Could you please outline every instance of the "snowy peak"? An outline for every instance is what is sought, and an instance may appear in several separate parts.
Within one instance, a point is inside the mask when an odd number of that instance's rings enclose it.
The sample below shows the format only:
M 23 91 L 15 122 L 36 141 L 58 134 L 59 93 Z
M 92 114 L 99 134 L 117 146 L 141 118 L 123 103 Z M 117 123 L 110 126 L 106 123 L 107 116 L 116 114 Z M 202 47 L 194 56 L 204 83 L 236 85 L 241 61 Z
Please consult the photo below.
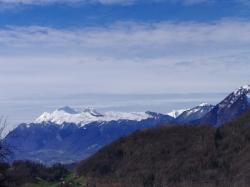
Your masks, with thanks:
M 181 109 L 179 110 L 174 110 L 168 113 L 167 115 L 172 116 L 170 117 L 176 118 L 182 114 L 184 112 L 190 109 Z
M 67 106 L 57 109 L 57 111 L 60 111 L 71 114 L 75 114 L 79 113 L 79 112 L 72 108 Z
M 51 122 L 60 125 L 64 123 L 73 123 L 78 124 L 81 126 L 94 122 L 106 122 L 111 121 L 126 120 L 141 121 L 150 118 L 152 118 L 156 117 L 149 113 L 143 112 L 107 112 L 103 114 L 100 113 L 93 109 L 89 108 L 82 111 L 78 111 L 69 107 L 65 107 L 58 109 L 51 113 L 46 112 L 44 113 L 39 117 L 35 120 L 35 123 Z
M 99 117 L 103 116 L 103 115 L 95 110 L 96 109 L 90 108 L 86 108 L 88 109 L 84 109 L 83 112 L 84 113 L 88 113 L 92 115 L 93 116 Z
M 211 106 L 211 105 L 205 102 L 203 104 L 202 102 L 199 106 L 198 104 L 198 107 L 202 107 Z
M 250 93 L 250 85 L 246 85 L 244 86 L 243 86 L 237 89 L 228 96 L 221 102 L 218 105 L 219 111 L 224 110 L 227 108 L 229 108 L 234 104 L 239 101 L 244 103 L 245 100 L 248 104 L 249 103 Z
M 234 102 L 238 99 L 243 96 L 244 97 L 249 97 L 250 93 L 250 85 L 247 85 L 243 86 L 236 90 L 231 94 L 229 96 L 232 101 L 230 102 Z
M 250 92 L 250 85 L 247 85 L 243 86 L 234 91 L 234 95 L 237 96 L 239 96 L 245 94 L 249 94 Z
M 190 115 L 196 113 L 202 113 L 206 112 L 205 113 L 210 111 L 214 106 L 210 104 L 206 103 L 201 103 L 201 104 L 187 111 L 186 112 Z
M 84 113 L 89 114 L 95 116 L 102 116 L 102 114 L 98 112 L 93 108 L 86 108 L 82 110 L 80 110 L 74 109 L 68 106 L 67 106 L 60 108 L 55 111 L 62 112 L 70 114 L 77 114 Z
M 209 112 L 214 108 L 214 106 L 207 103 L 201 103 L 201 104 L 193 108 L 189 109 L 185 111 L 177 117 L 176 122 L 179 123 L 189 123 L 193 121 L 197 120 L 201 118 Z
M 246 85 L 237 89 L 233 92 L 230 94 L 218 104 L 206 115 L 201 119 L 199 123 L 202 124 L 212 124 L 216 126 L 219 126 L 239 117 L 242 114 L 250 109 L 250 85 Z

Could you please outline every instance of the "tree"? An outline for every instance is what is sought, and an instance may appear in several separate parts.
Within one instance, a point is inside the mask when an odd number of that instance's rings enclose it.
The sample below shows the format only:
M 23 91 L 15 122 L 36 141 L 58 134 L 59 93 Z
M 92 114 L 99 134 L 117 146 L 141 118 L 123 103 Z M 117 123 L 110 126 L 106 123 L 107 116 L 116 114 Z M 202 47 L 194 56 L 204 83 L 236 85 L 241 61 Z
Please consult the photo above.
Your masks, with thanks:
M 6 119 L 2 117 L 1 119 L 0 117 L 0 162 L 2 162 L 6 161 L 6 160 L 11 153 L 11 149 L 9 145 L 8 146 L 6 142 L 4 142 L 4 133 L 6 129 L 7 125 L 7 121 Z

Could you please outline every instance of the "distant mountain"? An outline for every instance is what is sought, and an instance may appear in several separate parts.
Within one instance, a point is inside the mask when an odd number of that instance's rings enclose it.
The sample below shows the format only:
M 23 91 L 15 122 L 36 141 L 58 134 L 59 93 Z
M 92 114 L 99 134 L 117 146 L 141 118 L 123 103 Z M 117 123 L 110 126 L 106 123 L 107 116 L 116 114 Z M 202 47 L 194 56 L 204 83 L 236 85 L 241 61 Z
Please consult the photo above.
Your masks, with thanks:
M 175 123 L 180 124 L 187 124 L 195 120 L 197 120 L 201 118 L 209 112 L 214 108 L 214 106 L 206 103 L 203 103 L 193 108 L 187 110 L 183 112 L 176 118 Z
M 152 112 L 110 112 L 100 113 L 93 109 L 76 110 L 67 106 L 56 110 L 50 113 L 46 112 L 37 118 L 34 123 L 28 124 L 22 124 L 12 131 L 6 136 L 5 141 L 14 147 L 18 148 L 13 159 L 29 159 L 43 162 L 49 164 L 57 162 L 68 163 L 78 161 L 88 157 L 93 154 L 102 147 L 112 142 L 137 130 L 147 128 L 153 127 L 160 124 L 194 124 L 199 125 L 209 124 L 217 127 L 235 119 L 245 112 L 250 109 L 250 86 L 243 86 L 232 93 L 221 102 L 215 106 L 204 103 L 193 108 L 184 110 L 174 111 L 168 115 Z
M 204 124 L 211 124 L 215 126 L 219 126 L 235 119 L 241 115 L 243 113 L 249 110 L 250 108 L 250 85 L 246 85 L 241 87 L 230 94 L 222 101 L 218 104 L 209 112 L 203 117 L 199 120 L 198 120 L 193 123 Z
M 5 141 L 11 146 L 15 147 L 13 160 L 25 160 L 27 159 L 42 162 L 47 164 L 51 164 L 59 162 L 64 163 L 72 163 L 83 159 L 93 154 L 99 149 L 104 146 L 123 136 L 127 135 L 139 129 L 153 127 L 159 124 L 172 122 L 173 118 L 167 115 L 151 112 L 128 113 L 120 112 L 109 112 L 102 114 L 92 109 L 88 109 L 81 111 L 76 110 L 69 107 L 63 107 L 51 113 L 45 113 L 36 119 L 34 123 L 28 124 L 22 124 L 20 125 L 6 136 Z
M 172 186 L 189 187 L 193 186 L 197 187 L 220 186 L 250 186 L 250 172 L 249 174 L 250 162 L 249 158 L 250 152 L 250 111 L 241 118 L 231 123 L 218 128 L 211 126 L 200 125 L 196 126 L 191 125 L 185 126 L 181 125 L 175 126 L 164 126 L 143 130 L 126 137 L 122 138 L 103 148 L 94 155 L 80 163 L 77 170 L 80 176 L 84 176 L 87 179 L 88 187 L 125 186 Z
M 35 123 L 44 123 L 49 122 L 54 123 L 60 125 L 64 123 L 73 123 L 81 127 L 87 124 L 94 122 L 105 122 L 123 120 L 139 121 L 155 117 L 145 112 L 107 112 L 103 114 L 100 113 L 93 109 L 89 108 L 85 109 L 82 111 L 76 110 L 67 106 L 62 108 L 58 109 L 51 113 L 46 112 L 44 113 L 39 117 L 35 120 Z
M 181 109 L 179 110 L 174 110 L 168 113 L 167 115 L 172 116 L 170 117 L 176 118 L 180 115 L 187 110 L 190 110 L 188 109 Z
M 171 112 L 167 114 L 172 117 L 176 119 L 173 122 L 173 123 L 178 124 L 189 124 L 196 120 L 198 120 L 204 116 L 213 109 L 214 106 L 206 103 L 203 103 L 199 105 L 189 109 L 172 110 L 174 111 Z

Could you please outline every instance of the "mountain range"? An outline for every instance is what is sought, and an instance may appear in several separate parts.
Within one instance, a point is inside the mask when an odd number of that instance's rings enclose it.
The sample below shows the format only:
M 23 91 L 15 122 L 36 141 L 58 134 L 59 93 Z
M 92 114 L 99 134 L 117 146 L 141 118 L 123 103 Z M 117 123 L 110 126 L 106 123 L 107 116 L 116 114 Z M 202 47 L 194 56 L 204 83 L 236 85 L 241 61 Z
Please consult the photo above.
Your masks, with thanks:
M 158 124 L 169 123 L 175 119 L 167 115 L 152 112 L 138 113 L 112 113 L 100 114 L 92 110 L 86 110 L 82 112 L 77 112 L 69 107 L 65 107 L 52 112 L 51 114 L 47 113 L 42 114 L 34 123 L 28 124 L 22 124 L 8 134 L 5 139 L 6 143 L 16 148 L 12 159 L 17 160 L 33 160 L 49 164 L 53 164 L 58 162 L 65 163 L 71 163 L 86 158 L 94 153 L 103 146 L 110 143 L 115 140 L 139 129 L 152 127 Z
M 68 107 L 60 108 L 51 113 L 45 112 L 32 123 L 28 124 L 21 124 L 7 135 L 4 141 L 15 148 L 12 160 L 24 160 L 28 159 L 50 164 L 59 162 L 64 163 L 70 163 L 82 160 L 93 154 L 104 146 L 122 137 L 130 134 L 137 130 L 154 127 L 163 124 L 192 124 L 201 125 L 206 124 L 218 127 L 226 123 L 235 119 L 248 110 L 250 106 L 249 102 L 250 86 L 243 86 L 233 92 L 222 101 L 215 106 L 205 103 L 203 103 L 190 109 L 175 111 L 167 114 L 163 114 L 152 112 L 110 112 L 100 113 L 93 109 L 78 110 Z

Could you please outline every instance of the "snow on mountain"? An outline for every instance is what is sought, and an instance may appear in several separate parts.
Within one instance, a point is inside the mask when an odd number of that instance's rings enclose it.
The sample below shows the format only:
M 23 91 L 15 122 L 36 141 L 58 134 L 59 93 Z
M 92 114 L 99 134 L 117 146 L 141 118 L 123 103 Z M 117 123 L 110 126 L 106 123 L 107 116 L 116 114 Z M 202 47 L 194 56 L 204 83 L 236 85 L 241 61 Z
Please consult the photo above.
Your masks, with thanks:
M 88 113 L 92 115 L 93 116 L 98 117 L 102 117 L 103 115 L 95 110 L 96 109 L 90 108 L 85 109 L 83 111 L 84 113 Z
M 227 97 L 218 104 L 207 114 L 201 119 L 200 120 L 199 124 L 212 124 L 216 126 L 219 126 L 235 119 L 250 109 L 250 98 L 249 100 L 250 92 L 250 85 L 246 85 L 237 89 L 233 92 L 227 96 Z
M 80 113 L 74 109 L 67 106 L 64 107 L 58 109 L 58 111 L 60 111 L 65 112 L 71 114 L 75 114 Z
M 181 109 L 179 110 L 174 110 L 168 113 L 167 115 L 172 116 L 170 117 L 176 118 L 184 112 L 190 109 Z
M 214 106 L 204 103 L 190 109 L 182 110 L 176 110 L 171 112 L 167 115 L 151 112 L 110 112 L 100 113 L 92 109 L 77 110 L 69 107 L 64 107 L 56 110 L 50 113 L 46 112 L 35 120 L 36 125 L 30 124 L 21 124 L 7 135 L 5 141 L 13 147 L 19 147 L 15 152 L 15 160 L 33 160 L 52 164 L 60 162 L 65 163 L 69 161 L 75 162 L 88 157 L 93 154 L 102 147 L 121 137 L 129 134 L 139 129 L 149 128 L 154 127 L 160 124 L 210 124 L 215 126 L 219 126 L 228 122 L 236 118 L 246 111 L 250 109 L 250 86 L 243 86 L 233 92 L 218 104 Z M 62 125 L 65 123 L 75 123 L 73 124 Z M 48 123 L 48 125 L 44 125 L 43 122 Z M 92 125 L 86 125 L 90 123 Z
M 250 85 L 245 85 L 243 86 L 238 89 L 234 91 L 234 95 L 237 96 L 239 96 L 243 94 L 250 93 Z
M 189 123 L 193 121 L 201 118 L 213 109 L 214 106 L 207 103 L 201 103 L 201 104 L 197 106 L 192 108 L 185 111 L 176 118 L 176 122 L 179 123 Z
M 191 115 L 195 113 L 202 113 L 207 112 L 213 108 L 213 105 L 211 105 L 207 103 L 201 103 L 201 104 L 191 109 L 185 111 L 187 116 Z
M 106 112 L 102 114 L 92 109 L 76 110 L 69 107 L 63 107 L 50 113 L 46 112 L 36 119 L 35 123 L 25 124 L 21 124 L 7 135 L 4 140 L 13 147 L 18 147 L 14 154 L 13 160 L 32 160 L 48 164 L 77 162 L 88 157 L 93 154 L 102 147 L 112 142 L 137 130 L 154 127 L 161 124 L 169 124 L 172 122 L 173 118 L 167 115 L 148 111 L 146 112 Z
M 82 111 L 78 111 L 69 107 L 65 107 L 58 109 L 51 113 L 46 112 L 44 113 L 39 117 L 35 120 L 35 123 L 51 122 L 56 124 L 71 123 L 79 124 L 83 126 L 92 122 L 106 122 L 110 121 L 127 120 L 141 121 L 149 118 L 153 118 L 153 116 L 148 113 L 142 112 L 106 112 L 102 114 L 98 112 L 93 109 L 89 109 L 89 108 Z
M 236 102 L 240 99 L 243 100 L 245 98 L 247 98 L 248 100 L 250 93 L 250 85 L 247 85 L 243 86 L 237 89 L 227 97 L 220 103 L 219 104 L 219 109 L 222 109 L 226 107 L 229 108 Z
M 250 93 L 249 93 L 245 96 L 247 96 L 248 103 L 250 103 Z

